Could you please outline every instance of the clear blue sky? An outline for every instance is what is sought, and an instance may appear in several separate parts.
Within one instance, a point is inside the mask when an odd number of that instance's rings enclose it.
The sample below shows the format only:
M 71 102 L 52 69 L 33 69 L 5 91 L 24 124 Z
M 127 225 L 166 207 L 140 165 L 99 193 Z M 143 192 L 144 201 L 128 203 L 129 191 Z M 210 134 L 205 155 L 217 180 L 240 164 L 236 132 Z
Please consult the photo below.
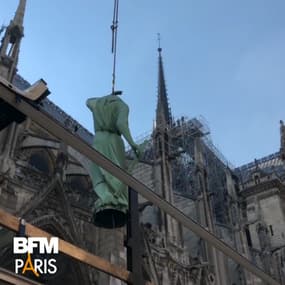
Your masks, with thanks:
M 130 106 L 130 127 L 135 137 L 151 129 L 155 113 L 157 84 L 157 32 L 161 33 L 165 73 L 172 112 L 175 116 L 186 115 L 190 117 L 203 115 L 209 123 L 213 141 L 227 158 L 237 166 L 277 151 L 279 147 L 279 120 L 285 118 L 285 0 L 179 0 L 175 1 L 157 0 L 120 0 L 120 14 L 118 46 L 117 88 L 124 91 L 124 99 Z M 110 28 L 113 10 L 113 0 L 28 0 L 25 21 L 25 38 L 23 39 L 19 64 L 19 73 L 31 83 L 41 77 L 46 80 L 52 93 L 49 98 L 90 130 L 93 129 L 91 115 L 85 106 L 86 98 L 101 96 L 111 92 L 112 57 L 110 52 L 111 44 L 111 32 Z M 0 22 L 7 24 L 13 15 L 18 4 L 18 0 L 0 0 Z

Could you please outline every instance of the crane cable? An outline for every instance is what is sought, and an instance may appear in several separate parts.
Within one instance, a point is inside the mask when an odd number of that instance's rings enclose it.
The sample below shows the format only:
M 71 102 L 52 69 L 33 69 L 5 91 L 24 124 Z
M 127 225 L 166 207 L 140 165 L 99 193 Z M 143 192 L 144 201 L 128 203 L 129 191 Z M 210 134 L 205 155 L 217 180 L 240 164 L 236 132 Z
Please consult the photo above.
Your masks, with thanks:
M 112 34 L 112 46 L 111 51 L 114 56 L 113 57 L 113 64 L 112 83 L 112 94 L 115 95 L 115 89 L 116 71 L 116 65 L 117 47 L 117 40 L 118 22 L 118 16 L 119 4 L 119 0 L 114 0 L 114 1 L 113 21 L 111 26 Z

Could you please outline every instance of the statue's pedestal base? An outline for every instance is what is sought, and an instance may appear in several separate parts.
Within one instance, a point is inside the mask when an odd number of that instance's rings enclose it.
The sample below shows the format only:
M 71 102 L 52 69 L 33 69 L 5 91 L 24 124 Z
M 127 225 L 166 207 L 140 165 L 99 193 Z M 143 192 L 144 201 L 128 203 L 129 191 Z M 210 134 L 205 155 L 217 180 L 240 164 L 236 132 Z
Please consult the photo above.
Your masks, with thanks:
M 124 212 L 111 208 L 107 208 L 105 209 L 101 209 L 94 213 L 93 220 L 94 225 L 98 227 L 108 228 L 110 229 L 115 228 L 122 227 L 126 224 L 127 220 L 127 216 Z

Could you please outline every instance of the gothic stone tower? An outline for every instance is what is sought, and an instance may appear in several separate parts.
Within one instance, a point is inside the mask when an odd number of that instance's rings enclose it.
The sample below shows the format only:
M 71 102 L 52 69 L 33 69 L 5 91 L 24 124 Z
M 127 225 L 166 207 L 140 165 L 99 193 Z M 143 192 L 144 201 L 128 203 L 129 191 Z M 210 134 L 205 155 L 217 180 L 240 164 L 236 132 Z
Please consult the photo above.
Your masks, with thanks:
M 158 231 L 156 235 L 159 241 L 155 244 L 151 244 L 151 255 L 154 255 L 155 265 L 158 276 L 159 284 L 182 284 L 199 284 L 198 280 L 201 273 L 201 270 L 192 265 L 189 261 L 189 252 L 183 247 L 182 232 L 182 227 L 173 218 L 158 210 L 157 212 L 158 218 Z M 172 116 L 168 102 L 161 51 L 163 50 L 159 47 L 158 50 L 158 95 L 155 126 L 152 136 L 153 140 L 154 156 L 154 164 L 153 168 L 154 178 L 154 190 L 167 201 L 172 204 L 175 203 L 174 198 L 172 176 L 172 165 L 173 151 L 171 147 L 171 137 L 170 132 L 172 125 Z M 198 273 L 193 274 L 189 273 L 194 271 Z
M 158 50 L 159 54 L 158 63 L 158 97 L 156 113 L 156 124 L 153 136 L 155 152 L 155 174 L 157 183 L 156 190 L 165 200 L 172 204 L 174 203 L 173 195 L 172 182 L 171 159 L 171 150 L 170 146 L 171 142 L 170 133 L 170 129 L 172 125 L 172 120 L 171 111 L 168 102 L 165 80 L 161 52 L 163 51 L 159 46 Z M 161 231 L 165 233 L 166 243 L 174 243 L 180 246 L 181 240 L 181 236 L 180 236 L 177 222 L 169 216 L 161 212 Z
M 23 23 L 26 4 L 26 0 L 20 0 L 17 10 L 14 17 L 11 21 L 5 32 L 5 34 L 2 40 L 0 50 L 0 75 L 12 83 L 12 81 L 17 71 L 17 66 L 20 48 L 21 39 L 23 38 L 24 34 L 24 30 Z

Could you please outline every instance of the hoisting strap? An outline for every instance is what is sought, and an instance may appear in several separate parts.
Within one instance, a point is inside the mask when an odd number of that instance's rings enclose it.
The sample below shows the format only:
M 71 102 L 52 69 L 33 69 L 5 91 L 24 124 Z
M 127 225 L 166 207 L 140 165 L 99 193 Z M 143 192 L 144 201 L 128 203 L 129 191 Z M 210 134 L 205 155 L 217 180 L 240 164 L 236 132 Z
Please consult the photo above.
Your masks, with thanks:
M 113 56 L 114 54 L 113 61 L 113 65 L 112 82 L 112 94 L 115 95 L 115 89 L 116 71 L 116 64 L 117 46 L 117 40 L 118 22 L 118 16 L 119 0 L 114 0 L 114 4 L 113 21 L 111 26 L 112 34 L 112 49 L 111 49 Z

